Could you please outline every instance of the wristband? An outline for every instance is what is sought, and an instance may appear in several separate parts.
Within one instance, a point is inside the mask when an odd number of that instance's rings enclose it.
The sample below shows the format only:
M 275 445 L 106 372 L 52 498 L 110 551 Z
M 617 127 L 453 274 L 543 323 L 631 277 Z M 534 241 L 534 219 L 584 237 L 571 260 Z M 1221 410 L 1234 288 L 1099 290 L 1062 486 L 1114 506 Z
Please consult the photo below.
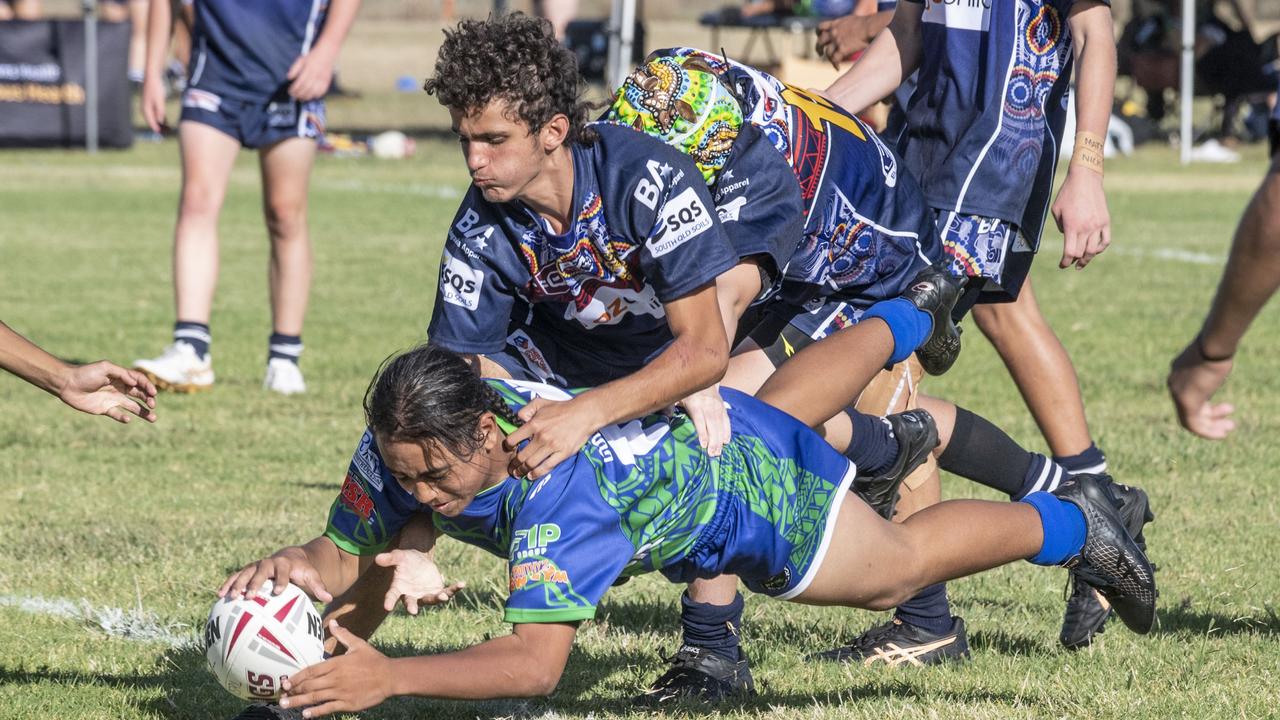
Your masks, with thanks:
M 1082 166 L 1099 174 L 1103 174 L 1104 140 L 1101 136 L 1091 133 L 1082 131 L 1075 134 L 1074 148 L 1070 164 Z

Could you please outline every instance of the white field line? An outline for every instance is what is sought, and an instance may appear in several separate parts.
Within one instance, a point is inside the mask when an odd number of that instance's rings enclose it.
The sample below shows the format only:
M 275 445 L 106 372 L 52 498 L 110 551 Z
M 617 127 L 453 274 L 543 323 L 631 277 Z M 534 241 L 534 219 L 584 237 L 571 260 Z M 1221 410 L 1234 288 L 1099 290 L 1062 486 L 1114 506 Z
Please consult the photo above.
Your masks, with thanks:
M 1193 251 L 1165 248 L 1153 249 L 1137 248 L 1122 245 L 1109 247 L 1106 253 L 1113 253 L 1126 256 L 1219 267 L 1223 266 L 1227 260 L 1227 256 Z
M 125 609 L 107 606 L 94 606 L 86 599 L 45 598 L 37 596 L 0 595 L 0 607 L 9 607 L 33 614 L 64 618 L 96 627 L 112 637 L 143 642 L 159 642 L 175 648 L 198 645 L 198 639 L 188 626 L 182 623 L 167 623 L 162 621 L 153 613 L 140 607 Z

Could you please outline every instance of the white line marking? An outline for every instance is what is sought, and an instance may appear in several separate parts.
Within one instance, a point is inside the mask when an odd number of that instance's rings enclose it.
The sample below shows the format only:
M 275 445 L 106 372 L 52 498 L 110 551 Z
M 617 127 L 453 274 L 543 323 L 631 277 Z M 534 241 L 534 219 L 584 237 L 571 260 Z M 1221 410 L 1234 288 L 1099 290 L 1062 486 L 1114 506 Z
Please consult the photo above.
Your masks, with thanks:
M 45 598 L 33 596 L 0 595 L 0 607 L 10 607 L 32 614 L 63 618 L 80 622 L 96 627 L 112 637 L 145 642 L 160 642 L 172 647 L 199 646 L 198 640 L 188 625 L 181 623 L 167 623 L 161 620 L 153 613 L 142 608 L 141 603 L 135 608 L 125 609 L 107 606 L 94 606 L 85 599 Z
M 1178 249 L 1162 248 L 1152 250 L 1122 246 L 1109 248 L 1107 252 L 1128 256 L 1220 267 L 1226 263 L 1226 256 Z

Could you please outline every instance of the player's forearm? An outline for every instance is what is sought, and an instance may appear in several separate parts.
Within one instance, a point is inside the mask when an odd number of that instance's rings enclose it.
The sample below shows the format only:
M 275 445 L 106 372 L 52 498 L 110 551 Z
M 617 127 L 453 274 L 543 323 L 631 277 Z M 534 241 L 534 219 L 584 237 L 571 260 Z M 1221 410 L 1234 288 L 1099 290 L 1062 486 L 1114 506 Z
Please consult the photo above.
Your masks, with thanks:
M 65 363 L 45 351 L 0 321 L 0 367 L 18 376 L 53 395 L 58 395 L 66 380 L 70 367 Z
M 299 554 L 315 568 L 326 590 L 332 595 L 336 597 L 348 590 L 358 577 L 360 558 L 342 550 L 328 537 L 320 536 L 303 545 L 284 549 L 279 554 Z
M 331 0 L 324 28 L 320 35 L 317 39 L 313 50 L 322 50 L 330 53 L 336 57 L 358 13 L 361 0 Z
M 878 34 L 861 58 L 825 91 L 826 96 L 847 111 L 856 114 L 893 93 L 919 66 L 921 54 L 920 25 L 922 6 L 909 1 L 900 3 L 886 29 Z
M 1111 14 L 1108 6 L 1095 4 L 1071 17 L 1071 27 L 1076 57 L 1076 84 L 1075 95 L 1077 132 L 1089 132 L 1100 136 L 1105 134 L 1108 126 L 1114 99 L 1114 89 L 1117 66 L 1116 46 L 1113 37 Z
M 145 63 L 144 72 L 144 77 L 157 78 L 161 77 L 165 67 L 165 60 L 168 53 L 171 33 L 172 15 L 169 0 L 151 0 L 148 11 L 147 21 Z
M 393 694 L 450 699 L 479 699 L 533 697 L 551 694 L 563 673 L 564 663 L 544 662 L 526 640 L 513 633 L 453 653 L 393 659 Z
M 718 277 L 716 281 L 716 292 L 719 308 L 727 339 L 731 346 L 736 335 L 738 323 L 754 299 L 760 295 L 762 288 L 762 280 L 758 263 L 752 259 L 740 263 Z
M 1280 286 L 1280 171 L 1274 165 L 1241 218 L 1226 267 L 1200 335 L 1201 351 L 1212 358 L 1225 358 L 1234 354 L 1240 341 L 1259 312 Z

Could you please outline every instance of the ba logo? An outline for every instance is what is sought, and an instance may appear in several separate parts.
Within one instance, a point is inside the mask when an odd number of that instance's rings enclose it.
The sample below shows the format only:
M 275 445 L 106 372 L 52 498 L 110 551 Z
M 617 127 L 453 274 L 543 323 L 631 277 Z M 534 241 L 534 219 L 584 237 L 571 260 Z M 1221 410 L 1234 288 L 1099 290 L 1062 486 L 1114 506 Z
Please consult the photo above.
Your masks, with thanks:
M 383 490 L 381 474 L 381 465 L 373 447 L 374 437 L 371 430 L 367 430 L 360 440 L 356 453 L 353 457 L 352 464 L 361 476 L 378 490 Z
M 478 308 L 480 291 L 484 278 L 483 270 L 472 268 L 465 263 L 458 260 L 446 251 L 443 256 L 438 288 L 441 297 L 447 302 L 473 311 Z
M 511 550 L 511 557 L 517 560 L 533 556 L 544 554 L 549 545 L 560 539 L 562 531 L 557 523 L 542 523 L 534 525 L 527 529 L 516 530 L 513 536 Z
M 474 209 L 467 208 L 462 217 L 455 225 L 455 229 L 464 237 L 475 244 L 479 250 L 484 250 L 487 246 L 487 239 L 495 232 L 492 225 L 476 227 L 480 218 Z

